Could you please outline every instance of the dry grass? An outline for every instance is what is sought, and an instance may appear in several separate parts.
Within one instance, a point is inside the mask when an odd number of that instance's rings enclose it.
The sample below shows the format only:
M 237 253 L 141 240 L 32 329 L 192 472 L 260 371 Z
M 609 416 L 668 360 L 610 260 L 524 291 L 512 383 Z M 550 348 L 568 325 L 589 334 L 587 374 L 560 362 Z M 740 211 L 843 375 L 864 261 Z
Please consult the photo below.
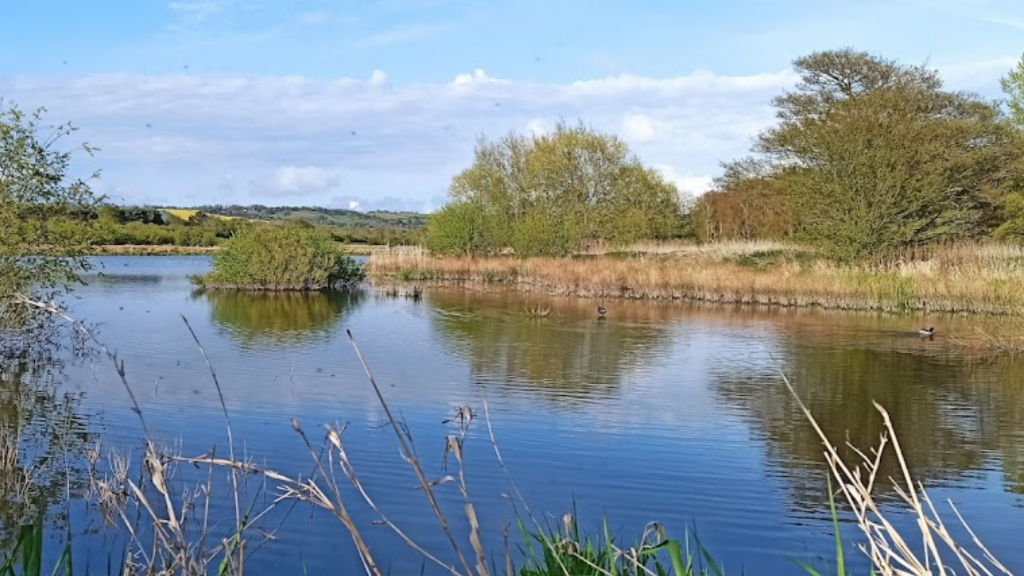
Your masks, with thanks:
M 91 248 L 95 254 L 117 255 L 207 255 L 215 253 L 220 250 L 221 246 L 188 246 L 166 245 L 101 245 Z M 336 246 L 339 252 L 349 255 L 368 255 L 397 250 L 388 246 L 378 245 L 349 244 L 337 244 Z
M 221 248 L 218 246 L 188 246 L 166 245 L 102 245 L 93 247 L 93 252 L 100 254 L 123 255 L 203 255 L 215 253 Z
M 883 576 L 928 576 L 960 574 L 975 576 L 1011 575 L 1010 571 L 998 561 L 977 537 L 950 500 L 950 506 L 970 540 L 970 547 L 962 544 L 950 532 L 921 483 L 913 480 L 888 413 L 881 405 L 873 404 L 882 416 L 885 428 L 877 447 L 866 453 L 850 445 L 861 461 L 851 464 L 843 461 L 836 446 L 825 434 L 811 413 L 803 404 L 788 380 L 783 376 L 786 385 L 825 446 L 825 457 L 832 476 L 839 484 L 839 493 L 845 497 L 867 542 L 858 546 L 869 558 L 875 571 Z M 917 531 L 901 531 L 888 519 L 896 513 L 883 510 L 873 498 L 874 487 L 878 481 L 884 481 L 878 475 L 884 450 L 890 443 L 897 458 L 903 477 L 888 479 L 916 521 Z
M 907 254 L 885 261 L 846 266 L 815 257 L 813 253 L 784 245 L 731 243 L 717 245 L 678 247 L 673 252 L 622 257 L 542 258 L 518 259 L 511 257 L 480 258 L 466 257 L 435 257 L 420 249 L 381 251 L 370 257 L 367 271 L 372 278 L 457 283 L 504 284 L 521 290 L 546 292 L 555 295 L 603 298 L 683 299 L 725 303 L 741 303 L 862 310 L 963 312 L 998 314 L 1024 314 L 1024 248 L 1005 245 L 962 245 Z

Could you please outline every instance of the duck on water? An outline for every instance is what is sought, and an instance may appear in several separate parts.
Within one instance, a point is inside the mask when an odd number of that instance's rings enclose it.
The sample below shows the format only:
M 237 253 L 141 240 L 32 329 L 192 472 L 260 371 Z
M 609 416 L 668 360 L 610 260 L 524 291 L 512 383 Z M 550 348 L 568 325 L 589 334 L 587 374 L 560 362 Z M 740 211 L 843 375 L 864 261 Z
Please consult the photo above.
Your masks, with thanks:
M 930 339 L 934 338 L 935 331 L 934 327 L 929 327 L 925 328 L 918 329 L 918 334 L 922 337 L 926 337 Z

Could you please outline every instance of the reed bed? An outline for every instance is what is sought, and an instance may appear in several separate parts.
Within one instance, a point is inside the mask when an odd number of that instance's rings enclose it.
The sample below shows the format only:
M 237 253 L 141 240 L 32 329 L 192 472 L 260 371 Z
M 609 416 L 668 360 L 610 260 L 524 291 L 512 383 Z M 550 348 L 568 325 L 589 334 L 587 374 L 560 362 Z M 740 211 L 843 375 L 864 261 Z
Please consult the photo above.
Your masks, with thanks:
M 167 245 L 100 245 L 92 247 L 91 252 L 96 254 L 107 255 L 206 255 L 215 253 L 221 248 L 218 246 L 189 246 Z
M 421 248 L 379 252 L 370 258 L 366 269 L 371 278 L 456 284 L 500 284 L 521 290 L 590 298 L 683 299 L 713 302 L 861 310 L 955 312 L 997 314 L 1024 314 L 1024 247 L 997 244 L 959 245 L 904 253 L 882 260 L 848 266 L 821 258 L 808 250 L 785 245 L 729 243 L 680 248 L 670 253 L 638 253 L 627 257 L 599 256 L 518 259 L 510 256 L 483 258 L 463 256 L 432 256 Z

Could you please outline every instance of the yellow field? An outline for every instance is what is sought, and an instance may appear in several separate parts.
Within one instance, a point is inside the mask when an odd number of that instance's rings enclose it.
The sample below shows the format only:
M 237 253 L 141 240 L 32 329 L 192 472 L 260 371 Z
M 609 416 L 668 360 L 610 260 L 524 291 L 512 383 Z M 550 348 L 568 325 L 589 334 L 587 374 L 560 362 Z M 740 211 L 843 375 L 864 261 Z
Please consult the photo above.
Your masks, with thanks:
M 165 211 L 174 216 L 183 220 L 187 220 L 199 212 L 199 210 L 191 209 L 164 209 Z M 237 219 L 239 217 L 233 216 L 226 216 L 214 214 L 207 214 L 208 216 L 225 220 Z

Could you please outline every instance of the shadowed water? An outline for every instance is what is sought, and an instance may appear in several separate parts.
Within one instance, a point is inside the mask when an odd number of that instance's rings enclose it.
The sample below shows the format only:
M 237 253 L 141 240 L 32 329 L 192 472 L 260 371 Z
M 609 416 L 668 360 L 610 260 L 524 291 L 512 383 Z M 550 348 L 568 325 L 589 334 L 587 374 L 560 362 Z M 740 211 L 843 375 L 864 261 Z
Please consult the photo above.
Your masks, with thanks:
M 181 317 L 187 318 L 216 370 L 230 415 L 238 452 L 283 474 L 310 474 L 311 458 L 288 421 L 296 417 L 315 441 L 323 423 L 348 423 L 345 444 L 362 480 L 385 512 L 413 537 L 447 560 L 452 554 L 384 422 L 383 412 L 344 333 L 351 330 L 392 407 L 409 426 L 430 477 L 441 478 L 444 438 L 453 428 L 443 423 L 457 406 L 469 405 L 482 417 L 484 399 L 509 471 L 534 512 L 552 522 L 576 504 L 584 526 L 597 529 L 604 513 L 624 537 L 637 536 L 646 522 L 659 521 L 680 538 L 692 526 L 729 573 L 797 573 L 794 561 L 832 553 L 822 446 L 780 381 L 784 372 L 831 437 L 866 449 L 877 442 L 882 422 L 871 401 L 889 409 L 913 473 L 930 489 L 937 504 L 951 497 L 994 553 L 1012 570 L 1024 569 L 1017 541 L 1024 528 L 1024 371 L 1019 360 L 969 357 L 942 336 L 970 330 L 971 320 L 952 317 L 917 317 L 620 301 L 606 302 L 608 318 L 598 319 L 593 301 L 549 298 L 518 293 L 426 289 L 421 299 L 388 297 L 379 289 L 344 295 L 264 295 L 194 292 L 186 276 L 204 271 L 210 262 L 204 257 L 108 257 L 71 304 L 75 315 L 98 324 L 98 337 L 121 356 L 147 424 L 160 441 L 187 455 L 227 451 L 224 419 L 208 368 Z M 302 506 L 279 506 L 260 526 L 276 540 L 253 550 L 248 574 L 358 573 L 361 569 L 342 526 L 324 514 Z M 87 437 L 138 454 L 142 431 L 113 367 L 101 358 L 65 365 L 62 393 L 49 394 L 82 429 L 73 449 Z M 501 560 L 503 524 L 514 519 L 509 486 L 495 460 L 485 423 L 479 418 L 466 443 L 467 476 L 488 548 Z M 395 574 L 419 573 L 424 561 L 386 531 L 350 489 L 345 495 L 381 564 Z M 92 532 L 75 540 L 76 555 L 98 567 L 107 563 L 96 542 L 115 550 L 116 538 L 77 505 L 71 517 L 72 533 Z M 438 488 L 457 532 L 466 529 L 457 487 L 452 482 Z M 234 505 L 225 497 L 212 511 L 230 522 Z M 916 337 L 920 323 L 937 326 L 935 340 Z M 888 483 L 880 483 L 884 501 L 896 501 Z M 895 476 L 895 462 L 887 458 L 882 470 Z

